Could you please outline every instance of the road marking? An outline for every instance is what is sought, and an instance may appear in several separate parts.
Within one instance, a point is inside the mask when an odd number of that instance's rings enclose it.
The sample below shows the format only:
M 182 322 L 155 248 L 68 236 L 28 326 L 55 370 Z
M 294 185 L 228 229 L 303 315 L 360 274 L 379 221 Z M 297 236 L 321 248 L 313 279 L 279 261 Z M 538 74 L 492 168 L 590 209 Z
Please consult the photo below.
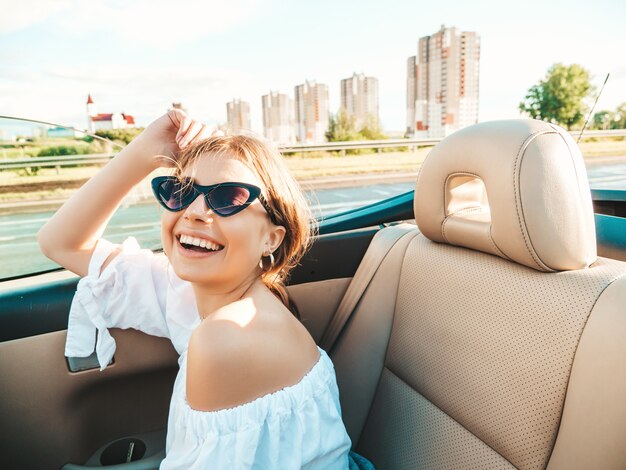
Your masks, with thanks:
M 123 229 L 132 228 L 142 228 L 149 227 L 155 229 L 160 229 L 160 221 L 156 221 L 156 222 L 147 223 L 135 224 L 129 224 L 114 226 L 117 228 Z
M 383 196 L 389 196 L 393 194 L 395 194 L 394 193 L 387 190 L 375 189 L 370 189 L 370 192 Z
M 47 221 L 52 217 L 48 217 L 46 218 L 33 219 L 25 220 L 20 220 L 12 221 L 12 220 L 0 222 L 0 226 L 15 225 L 35 224 L 38 223 Z

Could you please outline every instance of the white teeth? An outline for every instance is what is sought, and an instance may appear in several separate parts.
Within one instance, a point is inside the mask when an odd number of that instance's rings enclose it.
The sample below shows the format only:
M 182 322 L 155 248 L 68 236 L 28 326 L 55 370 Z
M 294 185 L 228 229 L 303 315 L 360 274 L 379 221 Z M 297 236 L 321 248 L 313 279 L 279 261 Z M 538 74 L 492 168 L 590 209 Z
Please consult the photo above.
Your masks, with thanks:
M 186 235 L 180 235 L 180 243 L 184 243 L 184 244 L 197 246 L 202 248 L 206 248 L 208 250 L 212 250 L 216 251 L 222 248 L 220 245 L 211 242 L 207 240 L 194 237 Z

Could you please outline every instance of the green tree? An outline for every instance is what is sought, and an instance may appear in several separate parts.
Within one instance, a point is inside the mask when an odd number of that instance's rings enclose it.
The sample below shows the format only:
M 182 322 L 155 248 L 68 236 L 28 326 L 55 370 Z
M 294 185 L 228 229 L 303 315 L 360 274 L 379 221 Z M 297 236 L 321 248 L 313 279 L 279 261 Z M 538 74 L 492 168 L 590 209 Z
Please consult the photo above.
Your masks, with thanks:
M 328 129 L 325 134 L 328 141 L 331 142 L 341 142 L 346 141 L 361 140 L 362 136 L 356 131 L 356 124 L 354 116 L 349 116 L 345 110 L 342 107 L 337 114 L 330 116 Z
M 593 91 L 593 87 L 590 82 L 590 75 L 588 71 L 578 64 L 566 65 L 557 62 L 549 69 L 545 78 L 529 89 L 525 98 L 519 105 L 520 111 L 535 119 L 539 119 L 564 126 L 569 130 L 582 121 L 588 108 L 584 101 Z
M 381 131 L 378 120 L 375 116 L 368 114 L 366 117 L 363 127 L 359 131 L 364 140 L 383 140 L 389 138 Z
M 622 129 L 626 128 L 626 102 L 620 105 L 613 111 L 604 110 L 594 113 L 592 125 L 594 129 L 608 130 L 609 129 Z
M 349 141 L 360 140 L 381 140 L 389 138 L 381 131 L 378 122 L 375 116 L 367 115 L 364 123 L 360 129 L 357 129 L 356 122 L 356 117 L 348 115 L 345 109 L 341 108 L 337 114 L 330 116 L 329 127 L 326 136 L 329 142 Z
M 626 129 L 626 101 L 616 108 L 615 112 L 613 113 L 613 117 L 611 127 L 613 129 Z
M 610 129 L 613 121 L 613 113 L 609 111 L 604 110 L 594 113 L 591 125 L 590 127 L 594 129 L 605 130 Z

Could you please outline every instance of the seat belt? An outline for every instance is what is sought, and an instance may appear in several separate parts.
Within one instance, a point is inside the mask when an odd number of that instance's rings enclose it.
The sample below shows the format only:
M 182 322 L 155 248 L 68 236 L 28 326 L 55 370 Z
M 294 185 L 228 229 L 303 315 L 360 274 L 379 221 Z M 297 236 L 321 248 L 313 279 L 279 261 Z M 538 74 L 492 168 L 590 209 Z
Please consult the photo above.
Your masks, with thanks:
M 320 341 L 320 347 L 329 352 L 354 310 L 381 264 L 393 246 L 406 234 L 416 230 L 416 226 L 409 224 L 401 224 L 384 228 L 376 233 L 369 246 L 335 313 L 325 331 Z

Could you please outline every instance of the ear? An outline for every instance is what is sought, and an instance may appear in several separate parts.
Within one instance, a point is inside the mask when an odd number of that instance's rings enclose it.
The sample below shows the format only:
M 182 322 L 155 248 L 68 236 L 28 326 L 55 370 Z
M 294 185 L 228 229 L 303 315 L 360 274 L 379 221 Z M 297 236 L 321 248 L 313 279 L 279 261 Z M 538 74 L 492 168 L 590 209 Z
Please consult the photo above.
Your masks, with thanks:
M 268 248 L 271 253 L 272 253 L 279 247 L 283 240 L 286 233 L 286 230 L 284 226 L 278 225 L 270 224 L 266 239 Z

